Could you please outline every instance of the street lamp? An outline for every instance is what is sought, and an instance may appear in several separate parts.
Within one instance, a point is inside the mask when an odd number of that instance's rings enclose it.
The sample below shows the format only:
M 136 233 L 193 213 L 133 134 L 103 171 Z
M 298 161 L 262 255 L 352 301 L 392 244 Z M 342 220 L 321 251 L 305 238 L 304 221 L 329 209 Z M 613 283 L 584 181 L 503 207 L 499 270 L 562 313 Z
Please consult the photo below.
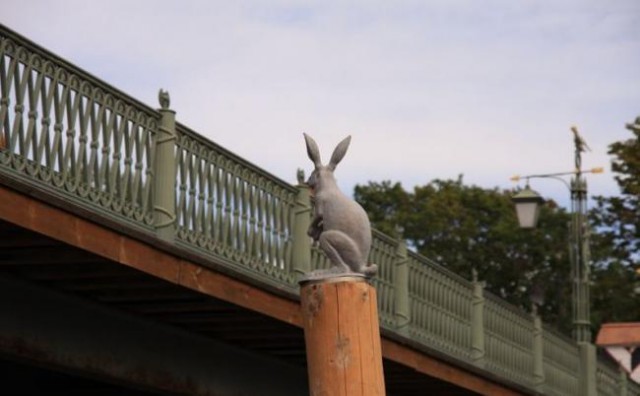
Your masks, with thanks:
M 572 302 L 573 322 L 573 336 L 576 341 L 588 343 L 591 341 L 589 289 L 589 233 L 586 216 L 587 186 L 583 174 L 588 173 L 602 173 L 604 168 L 596 168 L 582 171 L 581 166 L 581 153 L 590 150 L 586 143 L 579 134 L 575 126 L 570 128 L 574 135 L 575 155 L 575 170 L 570 172 L 516 176 L 510 179 L 514 181 L 525 179 L 527 183 L 525 189 L 513 196 L 512 200 L 515 204 L 519 222 L 522 228 L 534 228 L 543 199 L 529 187 L 529 180 L 535 178 L 552 178 L 563 182 L 570 192 L 571 196 L 571 202 L 572 220 L 570 226 L 570 251 L 572 286 L 573 296 Z M 562 176 L 572 176 L 569 184 Z
M 541 206 L 544 202 L 544 199 L 535 191 L 530 188 L 528 182 L 526 187 L 511 198 L 515 205 L 518 220 L 521 228 L 536 228 Z
M 513 197 L 521 226 L 528 228 L 534 227 L 542 201 L 541 197 L 529 188 L 529 180 L 535 178 L 552 178 L 560 181 L 570 190 L 571 202 L 570 245 L 569 243 L 571 267 L 572 291 L 573 339 L 577 342 L 580 356 L 580 394 L 587 396 L 596 396 L 596 355 L 595 346 L 591 345 L 589 278 L 589 231 L 586 218 L 587 186 L 583 174 L 588 173 L 602 173 L 603 169 L 599 168 L 583 171 L 581 167 L 581 153 L 590 150 L 586 143 L 579 134 L 576 127 L 570 127 L 574 135 L 575 155 L 575 170 L 571 172 L 522 176 L 516 176 L 511 179 L 517 181 L 523 178 L 527 181 L 526 188 Z M 570 183 L 565 180 L 563 176 L 571 176 Z

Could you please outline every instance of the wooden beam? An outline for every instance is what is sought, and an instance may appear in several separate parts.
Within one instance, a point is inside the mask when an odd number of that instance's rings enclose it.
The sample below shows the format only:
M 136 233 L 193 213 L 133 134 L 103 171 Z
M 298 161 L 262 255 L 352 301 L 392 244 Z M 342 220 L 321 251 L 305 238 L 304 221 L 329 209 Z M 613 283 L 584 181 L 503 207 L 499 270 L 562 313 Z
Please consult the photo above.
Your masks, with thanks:
M 414 369 L 419 372 L 457 385 L 461 387 L 478 393 L 483 395 L 502 396 L 516 396 L 525 394 L 483 378 L 470 372 L 434 358 L 391 340 L 383 338 L 381 343 L 383 356 L 388 359 Z
M 253 352 L 177 328 L 134 316 L 91 301 L 0 274 L 0 355 L 33 363 L 56 370 L 62 370 L 105 381 L 127 384 L 135 387 L 166 394 L 203 396 L 216 395 L 252 395 L 289 396 L 305 394 L 307 386 L 304 369 L 269 356 Z M 11 394 L 10 390 L 2 388 L 4 394 Z

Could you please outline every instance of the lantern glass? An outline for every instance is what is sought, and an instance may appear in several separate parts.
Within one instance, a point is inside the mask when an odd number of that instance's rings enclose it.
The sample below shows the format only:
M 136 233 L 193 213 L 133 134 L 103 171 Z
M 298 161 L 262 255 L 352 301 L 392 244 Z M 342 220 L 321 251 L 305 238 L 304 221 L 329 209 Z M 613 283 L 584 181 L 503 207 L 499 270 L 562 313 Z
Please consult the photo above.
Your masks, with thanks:
M 534 228 L 536 227 L 540 211 L 541 205 L 544 201 L 537 192 L 530 189 L 528 184 L 526 188 L 511 198 L 516 208 L 516 213 L 518 218 L 519 224 L 521 228 Z
M 534 228 L 536 227 L 540 211 L 540 204 L 537 202 L 521 202 L 515 204 L 516 208 L 516 211 L 520 227 L 523 228 Z

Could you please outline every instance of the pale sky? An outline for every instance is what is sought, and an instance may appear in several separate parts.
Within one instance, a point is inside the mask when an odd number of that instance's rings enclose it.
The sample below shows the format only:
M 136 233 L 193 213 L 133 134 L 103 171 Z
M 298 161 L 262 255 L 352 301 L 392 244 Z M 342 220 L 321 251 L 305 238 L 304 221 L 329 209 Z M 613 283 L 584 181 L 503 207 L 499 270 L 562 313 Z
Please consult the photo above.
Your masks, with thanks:
M 462 172 L 466 183 L 487 187 L 513 188 L 508 178 L 516 173 L 525 174 L 570 171 L 573 167 L 573 142 L 569 127 L 575 123 L 593 151 L 583 156 L 583 167 L 606 166 L 607 174 L 588 176 L 589 194 L 613 195 L 619 191 L 609 170 L 608 144 L 632 136 L 623 126 L 640 115 L 640 0 L 552 0 L 274 1 L 0 0 L 0 22 L 152 107 L 158 107 L 157 89 L 168 89 L 179 121 L 277 176 L 294 184 L 296 169 L 302 166 L 309 175 L 312 163 L 307 159 L 302 131 L 315 137 L 326 160 L 342 137 L 352 134 L 351 148 L 335 173 L 342 188 L 349 195 L 355 184 L 388 179 L 401 182 L 408 189 L 436 178 L 456 178 Z M 534 180 L 531 187 L 566 206 L 569 194 L 559 181 Z

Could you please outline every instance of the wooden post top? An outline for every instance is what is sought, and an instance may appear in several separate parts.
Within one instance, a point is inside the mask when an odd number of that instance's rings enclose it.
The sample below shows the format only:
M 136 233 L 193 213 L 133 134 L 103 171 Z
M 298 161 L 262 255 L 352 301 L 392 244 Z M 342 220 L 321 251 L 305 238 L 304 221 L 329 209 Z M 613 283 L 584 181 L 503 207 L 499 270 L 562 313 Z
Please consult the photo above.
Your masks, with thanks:
M 337 275 L 325 277 L 317 277 L 319 278 L 308 277 L 304 278 L 299 281 L 299 285 L 302 287 L 312 284 L 324 284 L 344 282 L 367 282 L 367 278 L 365 276 L 357 274 L 346 274 L 344 275 Z

